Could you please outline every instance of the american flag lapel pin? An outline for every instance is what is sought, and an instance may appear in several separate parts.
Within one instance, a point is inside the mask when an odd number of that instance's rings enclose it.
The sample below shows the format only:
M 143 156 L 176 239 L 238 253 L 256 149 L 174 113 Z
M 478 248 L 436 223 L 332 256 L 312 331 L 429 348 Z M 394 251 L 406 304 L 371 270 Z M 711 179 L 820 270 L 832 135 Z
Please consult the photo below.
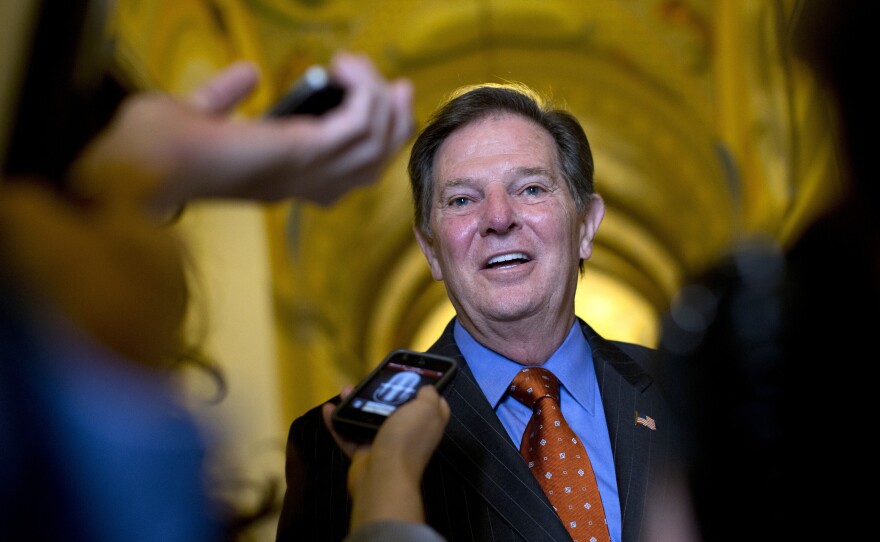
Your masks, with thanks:
M 648 416 L 643 417 L 639 416 L 638 412 L 636 410 L 635 415 L 635 425 L 642 425 L 652 430 L 656 431 L 656 425 L 655 421 L 652 417 Z

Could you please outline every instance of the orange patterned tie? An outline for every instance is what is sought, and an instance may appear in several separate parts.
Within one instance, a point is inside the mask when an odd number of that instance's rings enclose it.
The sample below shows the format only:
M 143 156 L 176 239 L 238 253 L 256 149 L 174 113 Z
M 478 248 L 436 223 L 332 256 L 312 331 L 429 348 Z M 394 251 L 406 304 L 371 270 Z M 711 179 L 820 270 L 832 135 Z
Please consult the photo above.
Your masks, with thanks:
M 596 480 L 586 450 L 563 417 L 559 405 L 559 381 L 549 370 L 534 367 L 521 370 L 513 380 L 509 390 L 511 396 L 533 409 L 533 414 L 524 432 L 520 449 L 522 455 L 575 542 L 609 541 L 610 537 Z

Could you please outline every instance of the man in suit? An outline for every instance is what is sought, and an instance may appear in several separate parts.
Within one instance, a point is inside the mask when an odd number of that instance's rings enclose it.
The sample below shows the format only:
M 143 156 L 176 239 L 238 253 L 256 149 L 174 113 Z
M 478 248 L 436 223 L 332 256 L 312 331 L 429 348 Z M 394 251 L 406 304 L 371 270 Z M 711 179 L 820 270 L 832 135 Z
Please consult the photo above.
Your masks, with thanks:
M 422 483 L 426 522 L 450 541 L 515 540 L 573 540 L 518 449 L 532 410 L 507 393 L 513 377 L 525 367 L 543 366 L 561 380 L 561 412 L 585 446 L 600 490 L 608 530 L 601 539 L 628 542 L 640 539 L 649 490 L 663 485 L 662 464 L 673 435 L 665 404 L 644 365 L 651 362 L 652 349 L 606 340 L 574 314 L 575 289 L 604 214 L 604 203 L 594 189 L 592 154 L 584 131 L 572 114 L 551 107 L 524 85 L 483 85 L 461 90 L 434 115 L 413 146 L 409 164 L 415 210 L 415 234 L 435 279 L 443 281 L 457 315 L 429 351 L 457 358 L 462 369 L 444 393 L 452 412 L 445 434 L 425 472 Z M 287 464 L 288 487 L 276 540 L 342 540 L 348 529 L 349 504 L 345 489 L 347 464 L 316 408 L 293 422 L 289 436 Z

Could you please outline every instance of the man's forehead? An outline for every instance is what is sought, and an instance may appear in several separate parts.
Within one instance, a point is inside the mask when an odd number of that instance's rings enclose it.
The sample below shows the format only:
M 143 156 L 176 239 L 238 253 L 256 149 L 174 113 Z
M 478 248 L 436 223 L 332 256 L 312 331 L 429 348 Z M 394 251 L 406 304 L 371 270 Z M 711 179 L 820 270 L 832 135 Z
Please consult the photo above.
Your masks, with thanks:
M 506 180 L 511 181 L 541 177 L 550 180 L 555 180 L 557 176 L 552 168 L 540 166 L 516 166 L 504 170 L 502 180 Z M 438 184 L 443 188 L 448 188 L 465 187 L 479 184 L 484 180 L 483 176 L 465 176 L 463 177 L 456 177 L 442 178 L 438 179 Z
M 472 167 L 478 169 L 506 164 L 507 169 L 523 169 L 527 168 L 552 170 L 556 167 L 557 155 L 553 139 L 545 129 L 529 119 L 515 115 L 485 118 L 462 127 L 450 134 L 440 146 L 434 158 L 435 170 L 445 170 L 455 176 L 454 170 Z
M 479 136 L 488 133 L 526 135 L 533 137 L 552 139 L 549 132 L 536 121 L 520 114 L 506 111 L 496 111 L 470 121 L 454 129 L 445 139 L 444 144 L 452 139 L 465 139 Z

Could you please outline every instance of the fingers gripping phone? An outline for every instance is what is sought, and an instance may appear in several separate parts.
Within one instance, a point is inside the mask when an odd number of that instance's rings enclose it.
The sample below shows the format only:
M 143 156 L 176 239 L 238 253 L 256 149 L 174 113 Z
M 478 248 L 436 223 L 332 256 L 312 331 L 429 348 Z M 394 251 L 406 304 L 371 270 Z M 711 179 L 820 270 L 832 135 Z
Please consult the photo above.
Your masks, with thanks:
M 448 384 L 457 371 L 458 365 L 455 358 L 401 349 L 392 352 L 343 400 L 336 407 L 332 416 L 333 427 L 340 435 L 357 442 L 370 442 L 385 420 L 400 406 L 414 398 L 419 388 L 425 385 L 434 385 L 440 392 Z
M 265 114 L 269 117 L 284 117 L 292 115 L 307 115 L 318 116 L 339 105 L 345 96 L 344 88 L 333 80 L 326 68 L 317 64 L 307 69 L 293 84 L 285 95 Z

